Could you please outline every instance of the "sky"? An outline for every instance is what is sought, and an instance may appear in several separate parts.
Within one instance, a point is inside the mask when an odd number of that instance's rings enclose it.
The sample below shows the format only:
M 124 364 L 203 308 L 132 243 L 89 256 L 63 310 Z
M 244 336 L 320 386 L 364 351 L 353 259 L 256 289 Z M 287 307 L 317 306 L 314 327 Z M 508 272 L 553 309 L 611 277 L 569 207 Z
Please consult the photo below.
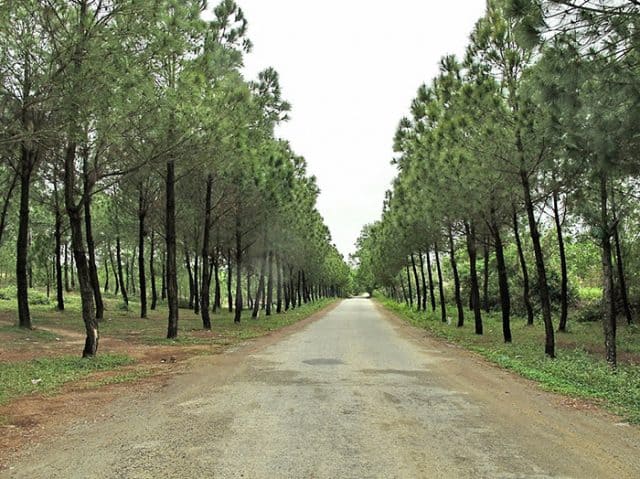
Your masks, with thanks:
M 396 172 L 391 163 L 393 138 L 400 119 L 407 114 L 419 86 L 437 76 L 439 59 L 446 54 L 463 54 L 474 25 L 484 12 L 485 0 L 389 0 L 237 0 L 249 23 L 248 35 L 255 47 L 245 60 L 245 73 L 248 79 L 256 78 L 258 72 L 270 66 L 279 71 L 283 97 L 292 104 L 291 120 L 279 127 L 277 134 L 290 141 L 295 152 L 307 159 L 309 173 L 316 176 L 321 190 L 318 208 L 330 230 L 334 243 L 346 258 L 355 251 L 355 242 L 363 226 L 380 218 L 385 193 L 390 187 Z

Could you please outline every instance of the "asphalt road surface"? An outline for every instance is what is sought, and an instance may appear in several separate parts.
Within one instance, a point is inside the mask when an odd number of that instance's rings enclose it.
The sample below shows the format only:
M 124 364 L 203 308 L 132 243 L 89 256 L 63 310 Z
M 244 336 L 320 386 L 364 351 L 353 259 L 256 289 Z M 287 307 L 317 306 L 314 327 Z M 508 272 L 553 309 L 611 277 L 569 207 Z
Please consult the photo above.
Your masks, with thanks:
M 80 421 L 68 427 L 62 436 L 32 449 L 4 476 L 26 478 L 498 478 L 640 478 L 640 431 L 604 413 L 576 408 L 561 397 L 540 391 L 536 386 L 488 364 L 470 353 L 425 337 L 424 333 L 384 314 L 368 299 L 348 299 L 323 317 L 279 340 L 263 340 L 230 354 L 198 360 L 187 374 L 174 378 L 167 387 L 146 397 L 124 398 L 111 404 L 102 421 Z

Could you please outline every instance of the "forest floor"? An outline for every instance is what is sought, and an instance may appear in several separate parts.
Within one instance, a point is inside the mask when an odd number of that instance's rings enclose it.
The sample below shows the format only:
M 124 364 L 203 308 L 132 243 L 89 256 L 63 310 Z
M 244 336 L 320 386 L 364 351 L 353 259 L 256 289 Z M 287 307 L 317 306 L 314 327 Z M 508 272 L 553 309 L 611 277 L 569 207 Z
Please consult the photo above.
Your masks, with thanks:
M 0 471 L 5 467 L 7 458 L 27 445 L 42 440 L 57 423 L 76 416 L 79 411 L 98 411 L 116 398 L 134 391 L 152 390 L 164 384 L 173 376 L 184 371 L 195 357 L 228 352 L 253 339 L 267 335 L 277 336 L 280 331 L 295 328 L 317 312 L 328 307 L 334 301 L 326 299 L 280 315 L 265 316 L 262 311 L 258 320 L 252 320 L 246 311 L 240 325 L 234 324 L 232 315 L 226 311 L 212 316 L 212 331 L 203 331 L 200 317 L 189 310 L 180 309 L 179 336 L 175 341 L 166 339 L 166 311 L 162 305 L 157 311 L 149 311 L 148 319 L 139 319 L 138 303 L 131 303 L 129 310 L 124 309 L 118 299 L 107 297 L 105 319 L 102 323 L 98 357 L 90 362 L 80 358 L 84 343 L 84 329 L 79 310 L 79 298 L 73 294 L 68 296 L 65 313 L 56 311 L 49 305 L 35 305 L 31 307 L 34 330 L 24 330 L 16 327 L 15 301 L 0 301 Z
M 457 328 L 457 312 L 454 305 L 448 305 L 447 322 L 442 322 L 440 308 L 426 313 L 388 299 L 381 298 L 378 302 L 413 325 L 426 330 L 431 335 L 480 354 L 487 360 L 537 382 L 544 388 L 579 400 L 581 407 L 603 407 L 623 417 L 625 421 L 640 424 L 640 327 L 636 324 L 627 325 L 620 317 L 617 336 L 618 368 L 614 374 L 605 361 L 602 322 L 578 322 L 573 315 L 569 317 L 567 332 L 555 332 L 556 359 L 550 359 L 544 356 L 545 334 L 541 319 L 537 318 L 533 326 L 527 326 L 525 318 L 511 317 L 512 344 L 503 342 L 502 321 L 500 312 L 483 313 L 483 335 L 475 335 L 472 311 L 466 311 L 464 328 Z
M 540 389 L 537 384 L 521 378 L 456 345 L 433 337 L 362 298 L 343 301 L 334 309 L 292 326 L 288 331 L 257 339 L 226 354 L 193 357 L 185 374 L 175 375 L 153 390 L 130 390 L 108 405 L 78 404 L 76 416 L 66 423 L 59 423 L 49 439 L 26 449 L 0 477 L 30 479 L 196 477 L 245 478 L 444 478 L 640 478 L 640 429 L 604 411 Z

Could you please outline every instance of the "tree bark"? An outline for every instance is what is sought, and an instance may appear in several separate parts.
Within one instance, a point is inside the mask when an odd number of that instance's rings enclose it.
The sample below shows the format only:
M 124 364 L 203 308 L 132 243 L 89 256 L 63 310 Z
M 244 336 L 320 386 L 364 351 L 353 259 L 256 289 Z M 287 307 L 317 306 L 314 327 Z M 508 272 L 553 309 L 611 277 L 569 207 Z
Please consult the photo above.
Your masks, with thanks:
M 268 261 L 266 255 L 263 259 L 262 264 L 260 269 L 258 286 L 256 292 L 255 300 L 253 305 L 252 318 L 257 319 L 259 314 L 260 307 L 260 303 L 264 294 L 265 286 L 265 278 L 266 266 Z
M 514 235 L 517 247 L 518 255 L 523 277 L 523 300 L 527 314 L 527 325 L 533 325 L 534 319 L 533 309 L 530 298 L 530 285 L 527 265 L 519 232 L 519 227 L 517 215 L 514 210 L 513 217 L 513 223 Z
M 178 335 L 179 310 L 178 293 L 177 260 L 176 214 L 175 191 L 175 165 L 174 160 L 169 160 L 167 164 L 166 189 L 166 223 L 165 227 L 166 249 L 166 276 L 168 308 L 168 316 L 167 339 L 176 339 Z
M 483 295 L 482 306 L 485 312 L 490 313 L 489 298 L 489 250 L 487 245 L 483 243 Z
M 436 310 L 436 306 L 434 288 L 434 284 L 432 270 L 430 254 L 430 250 L 427 248 L 426 255 L 427 263 L 427 267 L 429 286 L 429 292 L 432 311 L 435 312 Z
M 114 275 L 115 286 L 114 291 L 114 295 L 118 296 L 120 289 L 120 285 L 117 267 L 116 268 L 116 263 L 114 259 L 113 253 L 110 243 L 108 246 L 110 263 L 111 265 L 111 269 Z
M 65 307 L 64 303 L 63 276 L 61 260 L 61 248 L 62 226 L 62 214 L 58 205 L 57 192 L 57 186 L 56 189 L 55 224 L 55 230 L 54 234 L 55 242 L 55 260 L 56 282 L 56 289 L 57 311 L 64 311 Z
M 232 268 L 232 260 L 231 251 L 229 248 L 227 258 L 227 279 L 226 284 L 227 288 L 228 306 L 228 310 L 230 313 L 233 312 L 233 307 L 232 284 L 233 273 Z
M 91 211 L 91 206 L 92 200 L 91 196 L 92 192 L 92 186 L 90 182 L 88 168 L 88 151 L 83 153 L 83 177 L 84 209 L 85 231 L 88 258 L 88 265 L 91 282 L 94 293 L 94 297 L 96 312 L 96 319 L 99 321 L 104 318 L 104 305 L 100 288 L 96 259 L 95 248 L 95 243 L 93 235 Z
M 439 256 L 438 245 L 436 242 L 434 245 L 434 249 L 436 264 L 438 279 L 439 297 L 440 301 L 441 313 L 441 321 L 445 323 L 447 322 L 446 304 L 444 292 L 443 278 L 441 265 Z
M 411 281 L 409 267 L 407 263 L 406 268 L 406 274 L 408 285 L 409 306 L 412 308 L 413 306 L 413 294 Z
M 268 256 L 268 277 L 267 284 L 266 305 L 265 312 L 266 316 L 270 316 L 272 312 L 273 298 L 273 262 L 274 253 L 271 251 L 269 251 Z
M 166 272 L 166 266 L 167 258 L 166 251 L 163 252 L 163 257 L 161 265 L 161 300 L 163 301 L 167 299 L 167 295 Z
M 279 314 L 282 312 L 282 286 L 283 281 L 282 272 L 282 267 L 279 253 L 276 256 L 276 272 L 277 276 L 276 293 L 276 313 Z
M 607 174 L 601 170 L 600 177 L 601 227 L 602 233 L 602 258 L 603 280 L 603 303 L 604 307 L 603 326 L 605 342 L 606 360 L 610 367 L 614 370 L 617 366 L 616 337 L 616 316 L 615 297 L 613 285 L 613 276 L 611 256 L 612 252 L 611 243 L 611 229 L 609 224 L 607 180 L 608 182 Z
M 157 292 L 156 278 L 155 269 L 155 233 L 152 228 L 150 236 L 150 248 L 149 269 L 151 285 L 151 294 L 152 298 L 151 305 L 151 310 L 156 310 L 158 297 Z
M 185 239 L 185 248 L 184 253 L 185 255 L 184 260 L 188 275 L 189 295 L 189 299 L 188 308 L 193 310 L 194 298 L 194 281 L 193 274 L 191 266 L 191 261 Z
M 64 276 L 65 290 L 68 294 L 71 290 L 69 279 L 69 272 L 68 249 L 68 245 L 66 241 L 65 240 L 64 247 Z
M 118 235 L 116 238 L 116 257 L 120 289 L 125 305 L 128 307 L 128 299 L 127 288 L 125 283 L 125 279 L 123 274 L 123 270 L 121 250 L 121 245 L 120 238 Z
M 525 205 L 529 224 L 529 229 L 534 249 L 538 279 L 538 286 L 544 324 L 545 326 L 545 354 L 551 358 L 555 358 L 555 344 L 554 331 L 552 321 L 550 300 L 544 260 L 544 256 L 540 241 L 540 237 L 534 211 L 534 207 L 532 199 L 528 174 L 524 171 L 521 171 L 521 181 L 523 189 Z M 521 152 L 523 150 L 520 144 Z
M 205 208 L 202 250 L 202 275 L 203 279 L 202 283 L 201 300 L 201 310 L 203 326 L 204 330 L 211 330 L 211 323 L 209 309 L 209 295 L 210 287 L 208 265 L 208 261 L 210 245 L 211 213 L 211 203 L 213 180 L 212 174 L 207 174 Z
M 559 194 L 556 187 L 554 188 L 553 195 L 553 208 L 559 252 L 561 267 L 561 314 L 558 331 L 562 332 L 566 332 L 568 313 L 568 276 L 564 240 L 562 230 L 562 221 L 559 210 Z
M 426 312 L 427 310 L 427 286 L 424 269 L 424 264 L 423 253 L 420 251 L 419 256 L 420 273 L 422 286 L 422 310 Z M 370 296 L 372 293 L 370 291 Z
M 613 229 L 613 234 L 615 246 L 618 279 L 621 297 L 623 304 L 624 313 L 628 324 L 632 324 L 633 320 L 628 297 L 628 290 L 624 270 L 624 263 L 619 232 L 619 224 L 614 196 L 612 191 L 611 198 L 611 208 L 614 222 Z
M 193 310 L 194 314 L 199 315 L 200 313 L 200 299 L 199 290 L 200 274 L 199 270 L 200 266 L 199 256 L 196 251 L 194 255 L 194 301 Z
M 450 260 L 454 281 L 454 293 L 458 316 L 457 327 L 464 327 L 464 309 L 461 294 L 460 282 L 455 253 L 455 246 L 451 227 L 449 224 L 448 230 L 448 234 L 450 254 Z
M 410 255 L 412 268 L 415 284 L 416 298 L 417 310 L 420 311 L 422 302 L 422 297 L 420 285 L 417 270 L 414 254 L 413 253 Z
M 236 245 L 236 289 L 235 308 L 234 323 L 240 323 L 241 319 L 241 314 L 243 306 L 242 289 L 242 242 L 241 223 L 240 212 L 236 212 L 236 217 L 235 241 Z
M 475 323 L 475 334 L 479 335 L 483 335 L 483 327 L 481 313 L 479 293 L 479 288 L 476 263 L 477 255 L 475 233 L 475 228 L 468 223 L 465 223 L 465 231 L 467 242 L 467 247 L 470 265 L 471 295 L 471 300 Z
M 504 248 L 500 233 L 499 227 L 495 219 L 492 219 L 491 227 L 491 231 L 494 240 L 499 284 L 501 306 L 503 333 L 503 338 L 505 343 L 512 343 L 512 336 L 510 326 L 510 297 L 507 271 L 504 256 Z
M 23 145 L 21 149 L 20 174 L 20 182 L 21 190 L 20 194 L 19 223 L 16 247 L 16 275 L 17 295 L 18 315 L 20 328 L 32 329 L 31 318 L 28 299 L 28 252 L 29 220 L 30 210 L 29 206 L 31 179 L 34 161 L 33 152 L 29 150 Z
M 66 147 L 64 175 L 65 203 L 70 225 L 72 246 L 80 289 L 82 316 L 84 321 L 86 333 L 85 346 L 83 352 L 83 357 L 93 357 L 97 354 L 99 339 L 99 329 L 98 322 L 95 316 L 94 293 L 92 286 L 87 258 L 84 247 L 84 239 L 82 231 L 82 218 L 81 214 L 82 204 L 75 204 L 74 191 L 76 183 L 75 174 L 76 147 L 75 143 L 71 142 Z
M 138 260 L 139 280 L 140 316 L 142 318 L 147 318 L 147 305 L 146 282 L 144 251 L 146 231 L 145 228 L 145 221 L 147 212 L 142 185 L 140 185 L 139 194 L 139 200 L 138 217 L 139 221 L 138 242 Z
M 215 280 L 214 289 L 214 311 L 217 312 L 222 309 L 221 306 L 221 286 L 219 269 L 219 256 L 218 251 L 216 251 L 212 262 L 214 270 L 214 282 Z

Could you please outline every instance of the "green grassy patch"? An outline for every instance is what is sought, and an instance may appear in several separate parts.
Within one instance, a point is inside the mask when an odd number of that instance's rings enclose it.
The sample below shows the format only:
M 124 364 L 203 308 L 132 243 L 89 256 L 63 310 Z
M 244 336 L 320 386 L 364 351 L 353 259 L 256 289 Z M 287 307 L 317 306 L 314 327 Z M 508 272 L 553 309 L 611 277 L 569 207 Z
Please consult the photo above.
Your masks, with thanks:
M 620 364 L 616 372 L 611 371 L 602 355 L 602 335 L 600 323 L 569 323 L 569 333 L 556 333 L 557 359 L 550 359 L 544 356 L 544 331 L 540 320 L 532 327 L 526 325 L 526 321 L 521 318 L 512 318 L 513 344 L 505 344 L 502 339 L 502 324 L 498 313 L 483 314 L 484 335 L 480 336 L 474 334 L 472 314 L 468 311 L 466 325 L 462 328 L 440 321 L 439 310 L 434 313 L 418 312 L 394 301 L 382 299 L 381 304 L 412 324 L 425 329 L 435 336 L 463 346 L 480 354 L 487 359 L 505 368 L 512 370 L 525 377 L 539 382 L 545 389 L 574 397 L 594 400 L 608 409 L 624 417 L 631 422 L 640 424 L 640 367 L 632 364 Z M 640 352 L 640 329 L 633 325 L 619 330 L 618 352 L 622 353 L 635 354 Z M 450 314 L 455 313 L 455 307 L 450 307 Z
M 26 362 L 16 362 L 0 363 L 0 404 L 3 404 L 17 397 L 34 393 L 42 393 L 47 394 L 55 392 L 64 384 L 87 376 L 95 372 L 115 369 L 133 363 L 133 359 L 125 355 L 105 354 L 93 359 L 83 359 L 76 357 L 43 358 Z
M 34 329 L 30 330 L 11 325 L 0 325 L 0 335 L 2 335 L 3 339 L 9 341 L 27 341 L 50 342 L 60 338 L 59 336 L 51 332 L 41 329 Z

